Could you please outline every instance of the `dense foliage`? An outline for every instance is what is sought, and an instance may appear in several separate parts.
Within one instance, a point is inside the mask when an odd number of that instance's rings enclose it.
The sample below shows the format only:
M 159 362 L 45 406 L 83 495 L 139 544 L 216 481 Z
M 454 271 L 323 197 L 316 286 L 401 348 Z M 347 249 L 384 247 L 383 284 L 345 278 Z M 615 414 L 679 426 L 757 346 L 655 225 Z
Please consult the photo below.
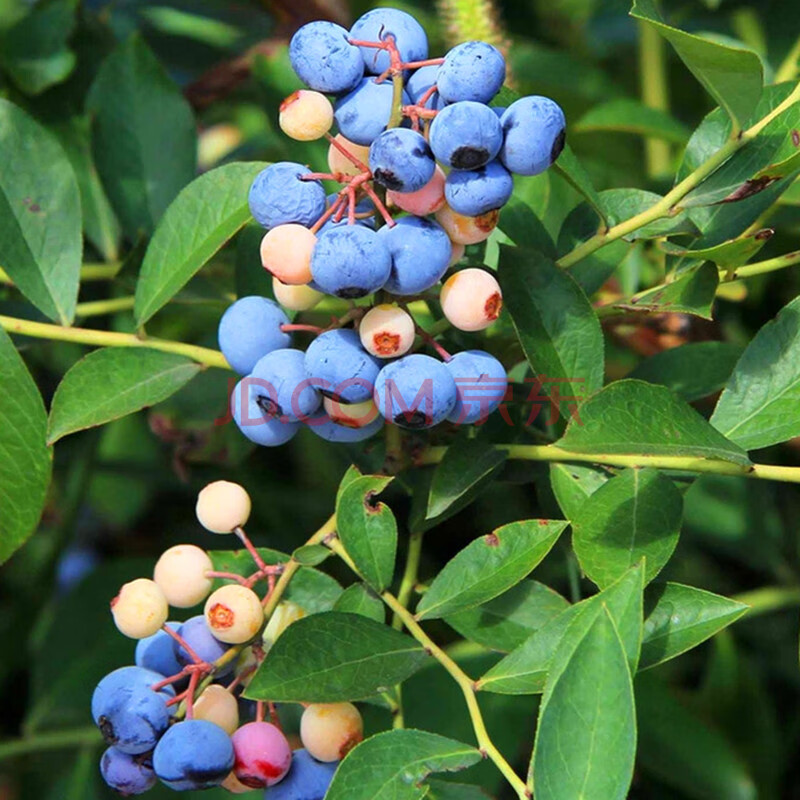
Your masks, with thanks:
M 453 329 L 435 296 L 415 297 L 409 308 L 424 330 L 417 348 L 484 349 L 504 363 L 512 392 L 485 424 L 409 431 L 388 424 L 381 435 L 360 444 L 332 444 L 304 429 L 281 448 L 256 448 L 242 436 L 225 409 L 236 378 L 216 345 L 218 321 L 236 297 L 273 294 L 258 254 L 264 229 L 252 219 L 247 190 L 267 163 L 289 160 L 324 168 L 328 143 L 290 141 L 278 129 L 278 106 L 301 85 L 289 65 L 288 38 L 305 22 L 323 17 L 347 26 L 371 6 L 363 1 L 153 4 L 0 0 L 0 562 L 2 737 L 0 744 L 0 798 L 110 798 L 96 770 L 103 743 L 88 714 L 92 691 L 104 674 L 133 660 L 133 643 L 117 633 L 107 603 L 127 580 L 151 575 L 157 556 L 172 544 L 194 543 L 208 550 L 216 571 L 250 575 L 254 564 L 227 539 L 211 540 L 193 514 L 198 489 L 221 478 L 241 483 L 253 499 L 247 534 L 285 578 L 266 606 L 273 612 L 283 594 L 306 612 L 273 645 L 245 693 L 250 700 L 275 701 L 294 747 L 303 703 L 356 701 L 367 736 L 343 761 L 327 795 L 331 800 L 379 798 L 675 798 L 731 800 L 796 796 L 799 687 L 797 649 L 798 565 L 800 393 L 800 334 L 797 266 L 800 262 L 800 6 L 785 0 L 746 5 L 725 0 L 634 0 L 453 1 L 398 3 L 424 23 L 434 53 L 477 38 L 502 48 L 510 65 L 501 105 L 528 93 L 553 97 L 567 115 L 567 145 L 550 171 L 519 178 L 488 241 L 470 246 L 456 267 L 495 270 L 506 306 L 496 323 L 479 334 Z M 372 302 L 327 298 L 292 322 L 321 327 Z M 150 797 L 175 796 L 161 786 Z

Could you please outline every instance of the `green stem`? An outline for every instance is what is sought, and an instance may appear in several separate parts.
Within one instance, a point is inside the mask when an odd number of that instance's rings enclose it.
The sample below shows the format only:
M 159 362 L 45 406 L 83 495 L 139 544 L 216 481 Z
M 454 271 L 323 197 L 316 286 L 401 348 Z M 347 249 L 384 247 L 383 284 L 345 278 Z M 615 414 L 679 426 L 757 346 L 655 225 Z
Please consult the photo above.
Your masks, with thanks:
M 626 468 L 641 468 L 646 467 L 691 473 L 705 473 L 736 476 L 793 483 L 800 483 L 800 467 L 790 467 L 759 464 L 743 465 L 720 459 L 704 458 L 684 456 L 608 454 L 600 453 L 582 453 L 570 451 L 554 445 L 497 444 L 496 448 L 505 452 L 512 459 L 560 463 L 565 462 L 598 464 Z M 439 463 L 448 448 L 442 446 L 429 448 L 416 459 L 415 463 L 419 466 Z
M 669 110 L 669 100 L 666 67 L 666 48 L 664 40 L 656 29 L 650 24 L 640 21 L 638 25 L 639 29 L 639 56 L 641 95 L 644 105 L 664 112 Z M 671 152 L 669 143 L 661 139 L 651 137 L 645 140 L 645 152 L 648 175 L 652 178 L 662 177 L 670 172 L 671 162 Z
M 132 309 L 136 299 L 132 296 L 95 301 L 90 301 L 77 304 L 75 310 L 76 317 L 83 318 L 111 314 Z
M 392 76 L 393 89 L 392 104 L 392 111 L 386 128 L 391 128 L 400 126 L 403 120 L 402 106 L 403 106 L 402 98 L 404 87 L 404 80 L 402 71 Z
M 103 264 L 87 263 L 82 265 L 80 273 L 80 282 L 109 280 L 114 278 L 121 268 L 121 264 L 117 263 Z M 14 285 L 12 278 L 0 267 L 0 284 L 10 285 Z
M 751 277 L 768 273 L 786 268 L 800 263 L 800 251 L 793 252 L 762 261 L 744 265 L 735 269 L 728 278 L 726 270 L 720 270 L 720 280 L 734 280 Z
M 151 349 L 183 355 L 203 365 L 223 369 L 231 369 L 221 352 L 212 349 L 173 341 L 154 338 L 142 338 L 132 334 L 90 329 L 58 326 L 54 324 L 37 322 L 0 315 L 0 327 L 11 333 L 36 338 L 71 342 L 93 346 L 126 347 Z
M 736 595 L 731 599 L 751 606 L 744 618 L 749 619 L 751 617 L 800 606 L 800 587 L 765 587 Z
M 800 64 L 800 37 L 799 37 L 777 70 L 774 77 L 774 83 L 778 84 L 782 82 L 793 80 L 797 75 Z
M 50 733 L 45 733 L 23 738 L 0 742 L 0 760 L 36 753 L 62 749 L 80 748 L 86 746 L 103 746 L 103 741 L 99 731 L 95 726 L 74 729 L 62 730 Z
M 413 616 L 393 594 L 385 592 L 380 595 L 385 603 L 402 622 L 411 635 L 438 661 L 457 683 L 462 690 L 479 747 L 483 755 L 491 759 L 513 788 L 520 800 L 529 800 L 530 796 L 524 781 L 517 775 L 493 743 L 488 733 L 477 699 L 474 682 L 443 649 L 438 646 L 425 632 Z M 355 574 L 360 576 L 360 572 L 340 541 L 336 538 L 326 542 L 327 546 L 341 558 Z
M 556 263 L 563 268 L 569 267 L 608 244 L 621 238 L 656 220 L 674 215 L 678 210 L 678 203 L 740 149 L 755 138 L 767 125 L 793 105 L 800 99 L 800 85 L 799 83 L 786 99 L 762 119 L 730 140 L 691 173 L 660 200 L 648 209 L 593 236 L 559 259 Z

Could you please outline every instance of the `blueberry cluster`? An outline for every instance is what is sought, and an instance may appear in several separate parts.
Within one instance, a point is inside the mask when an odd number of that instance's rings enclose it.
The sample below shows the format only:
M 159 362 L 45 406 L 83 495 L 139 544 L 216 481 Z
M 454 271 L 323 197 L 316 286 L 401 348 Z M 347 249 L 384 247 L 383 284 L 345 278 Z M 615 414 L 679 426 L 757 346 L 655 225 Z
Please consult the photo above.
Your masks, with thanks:
M 385 422 L 413 429 L 429 428 L 446 420 L 460 424 L 480 422 L 504 399 L 507 380 L 502 364 L 486 352 L 474 349 L 452 356 L 416 325 L 407 308 L 412 298 L 434 299 L 434 288 L 463 257 L 466 246 L 487 240 L 513 190 L 512 173 L 535 176 L 555 161 L 564 145 L 565 117 L 556 102 L 540 96 L 521 97 L 506 108 L 489 106 L 505 82 L 506 66 L 502 53 L 490 44 L 474 40 L 456 46 L 442 58 L 429 58 L 426 32 L 412 16 L 397 9 L 379 8 L 362 15 L 349 31 L 331 22 L 308 22 L 293 36 L 288 53 L 297 76 L 310 88 L 294 92 L 280 105 L 281 130 L 300 142 L 328 138 L 328 172 L 316 173 L 300 163 L 280 162 L 263 169 L 251 186 L 249 200 L 253 217 L 267 229 L 261 245 L 261 263 L 272 275 L 276 303 L 261 297 L 240 298 L 222 317 L 218 343 L 232 367 L 244 377 L 232 394 L 231 413 L 244 434 L 258 444 L 272 446 L 286 442 L 305 424 L 327 441 L 354 442 L 373 436 Z M 466 266 L 445 278 L 438 297 L 445 320 L 460 331 L 480 331 L 495 322 L 502 308 L 502 292 L 491 270 Z M 375 295 L 372 308 L 355 307 L 327 331 L 291 323 L 280 305 L 297 312 L 314 308 L 327 295 L 350 300 Z M 319 335 L 305 352 L 291 347 L 290 333 L 308 329 Z M 418 342 L 432 346 L 438 358 L 413 351 Z M 339 183 L 339 191 L 327 195 L 325 180 Z
M 198 496 L 197 517 L 206 529 L 214 533 L 236 532 L 254 556 L 256 572 L 211 592 L 214 578 L 235 576 L 213 572 L 211 559 L 203 549 L 193 545 L 177 545 L 165 551 L 156 564 L 152 580 L 141 578 L 124 585 L 110 607 L 120 632 L 136 640 L 135 665 L 120 668 L 101 679 L 93 694 L 91 712 L 108 746 L 101 759 L 100 772 L 108 785 L 125 796 L 142 794 L 159 781 L 177 791 L 223 787 L 235 794 L 269 787 L 268 800 L 323 800 L 339 760 L 363 738 L 363 723 L 358 709 L 349 703 L 307 705 L 302 715 L 299 734 L 302 747 L 293 751 L 272 706 L 269 722 L 264 720 L 265 703 L 249 704 L 237 697 L 239 688 L 247 686 L 258 664 L 283 631 L 306 612 L 291 601 L 280 603 L 266 620 L 262 602 L 252 587 L 263 579 L 273 587 L 277 568 L 264 565 L 242 530 L 250 514 L 250 497 L 240 485 L 220 481 L 207 485 Z M 170 607 L 188 609 L 205 600 L 204 612 L 181 622 L 166 622 Z

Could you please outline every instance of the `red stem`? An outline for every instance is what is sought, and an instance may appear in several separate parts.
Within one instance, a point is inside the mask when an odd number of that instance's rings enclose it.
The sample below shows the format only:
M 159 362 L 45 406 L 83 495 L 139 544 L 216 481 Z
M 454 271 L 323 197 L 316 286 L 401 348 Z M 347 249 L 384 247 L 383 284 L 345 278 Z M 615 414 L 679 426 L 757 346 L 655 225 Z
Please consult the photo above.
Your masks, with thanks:
M 316 234 L 326 221 L 334 215 L 342 203 L 342 197 L 338 197 L 315 223 L 311 228 L 311 232 Z
M 289 324 L 281 324 L 280 329 L 285 332 L 300 331 L 311 332 L 317 334 L 322 333 L 324 329 L 318 326 L 307 324 L 298 324 L 293 323 Z
M 267 570 L 267 564 L 263 560 L 252 543 L 242 527 L 239 526 L 233 531 L 244 545 L 260 570 Z
M 188 670 L 185 669 L 180 672 L 165 679 L 151 686 L 152 690 L 157 692 L 166 686 L 181 680 L 189 674 Z
M 432 347 L 444 361 L 448 362 L 452 359 L 452 355 L 429 334 L 419 326 L 415 324 L 416 331 L 420 338 Z
M 270 720 L 283 734 L 283 729 L 278 713 L 276 705 L 272 702 L 268 702 L 268 706 L 270 718 Z
M 193 672 L 191 676 L 186 698 L 186 719 L 192 719 L 194 710 L 194 695 L 196 691 L 199 680 L 200 674 L 199 672 Z
M 355 166 L 359 168 L 361 171 L 365 172 L 369 171 L 368 166 L 362 162 L 355 156 L 343 145 L 338 141 L 330 133 L 326 133 L 326 138 L 332 146 L 336 149 Z
M 227 572 L 209 571 L 204 574 L 208 578 L 213 578 L 234 580 L 242 585 L 248 586 L 248 580 L 239 574 Z
M 201 658 L 197 654 L 185 640 L 175 631 L 166 624 L 161 628 L 164 631 L 176 641 L 180 646 L 184 648 L 196 665 L 203 665 L 207 663 Z
M 365 183 L 363 186 L 365 192 L 373 202 L 386 223 L 389 227 L 393 227 L 396 223 L 387 209 L 384 204 L 374 191 L 370 185 Z
M 256 722 L 264 722 L 265 716 L 266 705 L 264 701 L 257 701 L 256 712 Z

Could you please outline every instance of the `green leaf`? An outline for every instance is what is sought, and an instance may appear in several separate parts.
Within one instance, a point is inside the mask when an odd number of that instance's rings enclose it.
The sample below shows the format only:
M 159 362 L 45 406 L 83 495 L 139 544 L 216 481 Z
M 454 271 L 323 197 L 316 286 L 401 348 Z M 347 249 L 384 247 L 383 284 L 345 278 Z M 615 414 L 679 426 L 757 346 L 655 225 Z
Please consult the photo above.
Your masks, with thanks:
M 200 370 L 201 366 L 183 356 L 151 350 L 115 348 L 103 348 L 90 353 L 70 368 L 64 376 L 53 398 L 49 422 L 48 443 L 52 444 L 68 434 L 103 424 L 156 404 L 170 396 L 191 380 Z
M 689 586 L 669 582 L 662 584 L 654 584 L 648 589 L 645 605 L 645 618 L 640 669 L 647 669 L 669 660 L 693 648 L 740 618 L 749 609 L 747 605 L 719 595 Z
M 500 470 L 506 459 L 506 455 L 483 438 L 468 438 L 462 437 L 448 447 L 442 460 L 437 466 L 433 474 L 428 501 L 426 519 L 438 518 L 447 512 L 451 514 L 469 504 L 494 477 Z
M 336 502 L 337 531 L 343 545 L 365 579 L 376 591 L 381 592 L 388 586 L 393 577 L 397 547 L 397 524 L 391 509 L 382 502 L 375 500 L 375 496 L 381 493 L 391 481 L 392 477 L 367 475 L 349 481 Z
M 646 308 L 657 313 L 671 312 L 692 314 L 707 319 L 712 319 L 712 309 L 719 281 L 719 272 L 714 264 L 709 261 L 699 267 L 683 273 L 673 281 L 663 286 L 657 287 L 636 295 L 635 302 L 624 308 Z
M 608 610 L 603 608 L 579 642 L 571 651 L 563 667 L 556 673 L 550 675 L 540 711 L 532 763 L 534 793 L 538 800 L 625 800 L 632 777 L 636 746 L 635 708 L 631 676 L 622 643 Z
M 754 51 L 744 48 L 735 47 L 685 32 L 664 23 L 653 0 L 635 0 L 631 15 L 655 27 L 663 37 L 669 41 L 682 61 L 719 105 L 724 108 L 739 128 L 743 127 L 759 100 L 763 86 L 763 70 L 760 58 Z
M 662 139 L 677 144 L 685 144 L 690 135 L 689 129 L 665 111 L 649 107 L 636 100 L 629 98 L 615 98 L 593 107 L 575 123 L 571 125 L 571 133 L 585 133 L 603 131 L 631 133 L 650 138 Z
M 739 446 L 729 441 L 704 420 L 702 416 L 665 388 L 640 381 L 627 379 L 613 383 L 596 393 L 580 407 L 580 419 L 572 420 L 558 445 L 564 449 L 578 453 L 594 454 L 675 456 L 720 459 L 743 465 L 751 464 L 746 454 Z
M 313 567 L 323 562 L 332 555 L 332 551 L 323 545 L 306 545 L 295 550 L 292 555 L 292 558 L 302 565 Z
M 583 166 L 578 160 L 568 142 L 557 160 L 553 165 L 554 170 L 565 179 L 578 193 L 582 195 L 603 222 L 607 222 L 606 210 L 599 196 Z
M 519 646 L 533 633 L 541 628 L 569 607 L 569 603 L 559 594 L 545 585 L 534 580 L 524 580 L 502 594 L 486 603 L 470 609 L 446 616 L 445 621 L 463 637 L 496 651 L 509 652 Z
M 43 402 L 36 385 L 8 335 L 0 328 L 0 455 L 0 563 L 5 562 L 33 533 L 42 513 L 50 480 L 53 453 L 46 445 L 47 418 Z
M 326 800 L 421 800 L 428 792 L 428 787 L 422 783 L 430 773 L 461 770 L 481 760 L 481 753 L 471 746 L 428 732 L 400 729 L 380 733 L 364 741 L 351 751 L 341 763 L 325 796 Z
M 227 164 L 203 174 L 183 189 L 166 211 L 147 250 L 136 289 L 135 315 L 138 323 L 143 324 L 170 300 L 231 237 L 251 219 L 248 201 L 248 190 L 254 178 L 266 165 L 261 162 Z
M 600 467 L 577 464 L 551 463 L 549 468 L 550 474 L 551 487 L 561 510 L 567 519 L 572 520 L 589 497 L 612 478 L 614 473 Z
M 748 345 L 736 366 L 711 418 L 711 424 L 730 439 L 749 451 L 789 440 L 800 434 L 800 298 L 796 298 L 782 309 L 775 318 L 762 327 Z
M 557 255 L 555 245 L 543 224 L 530 207 L 513 195 L 509 202 L 501 209 L 499 218 L 498 227 L 510 240 L 515 245 L 539 251 L 549 258 L 555 259 Z
M 100 67 L 87 99 L 87 108 L 92 115 L 92 131 L 94 159 L 106 191 L 128 237 L 134 240 L 141 233 L 152 234 L 158 221 L 181 189 L 193 179 L 195 171 L 197 143 L 195 124 L 191 108 L 142 39 L 135 35 L 116 48 Z
M 428 800 L 491 800 L 490 796 L 479 786 L 470 785 L 439 780 L 432 780 L 428 783 L 430 790 L 426 796 Z
M 677 545 L 681 525 L 683 504 L 682 496 L 672 481 L 653 469 L 628 469 L 598 489 L 583 505 L 572 521 L 574 551 L 585 574 L 601 588 L 609 586 L 632 566 L 645 559 L 645 582 L 651 581 L 667 563 Z
M 650 383 L 664 385 L 685 401 L 692 402 L 713 394 L 725 386 L 742 352 L 742 348 L 735 344 L 726 342 L 708 341 L 691 343 L 662 351 L 644 360 L 630 373 L 629 377 Z
M 382 624 L 385 623 L 385 607 L 381 600 L 366 584 L 358 583 L 350 586 L 343 592 L 334 605 L 333 610 L 353 614 L 358 614 Z
M 17 106 L 0 97 L 0 151 L 3 155 L 0 165 L 0 263 L 23 294 L 46 316 L 66 326 L 72 322 L 78 293 L 82 252 L 80 197 L 74 173 L 64 152 L 57 140 Z
M 407 678 L 419 669 L 429 657 L 426 651 L 411 638 L 361 615 L 333 611 L 305 617 L 292 624 L 275 643 L 244 693 L 247 698 L 287 702 L 330 702 L 364 700 Z
M 620 635 L 632 674 L 636 672 L 642 641 L 644 570 L 641 564 L 631 569 L 614 584 L 596 595 L 566 609 L 534 633 L 513 651 L 484 674 L 477 683 L 477 688 L 486 692 L 515 695 L 539 693 L 543 691 L 555 652 L 568 632 L 574 643 L 582 636 L 603 607 L 609 611 Z
M 702 800 L 756 800 L 758 796 L 752 779 L 739 756 L 724 737 L 678 701 L 673 694 L 651 674 L 637 676 L 635 688 L 638 716 L 639 742 L 638 760 L 643 771 L 654 775 L 685 797 Z
M 28 14 L 11 27 L 5 30 L 0 38 L 0 64 L 9 74 L 16 85 L 27 94 L 39 94 L 48 88 L 66 79 L 75 67 L 76 56 L 66 45 L 75 27 L 75 3 L 71 0 L 45 0 L 34 5 Z
M 503 246 L 500 253 L 499 277 L 505 301 L 522 347 L 531 366 L 543 384 L 553 383 L 552 397 L 573 398 L 587 395 L 603 385 L 603 334 L 597 317 L 583 291 L 565 271 L 537 252 Z M 564 400 L 561 405 L 563 419 L 570 418 L 576 402 Z
M 527 520 L 508 524 L 472 542 L 445 565 L 422 598 L 417 608 L 417 620 L 438 618 L 474 607 L 498 596 L 519 582 L 537 566 L 552 547 L 568 523 L 560 520 Z
M 712 247 L 696 249 L 681 247 L 667 240 L 660 243 L 660 247 L 667 253 L 689 259 L 698 259 L 710 261 L 724 269 L 729 269 L 744 264 L 760 251 L 772 235 L 772 230 L 767 228 L 719 244 Z

